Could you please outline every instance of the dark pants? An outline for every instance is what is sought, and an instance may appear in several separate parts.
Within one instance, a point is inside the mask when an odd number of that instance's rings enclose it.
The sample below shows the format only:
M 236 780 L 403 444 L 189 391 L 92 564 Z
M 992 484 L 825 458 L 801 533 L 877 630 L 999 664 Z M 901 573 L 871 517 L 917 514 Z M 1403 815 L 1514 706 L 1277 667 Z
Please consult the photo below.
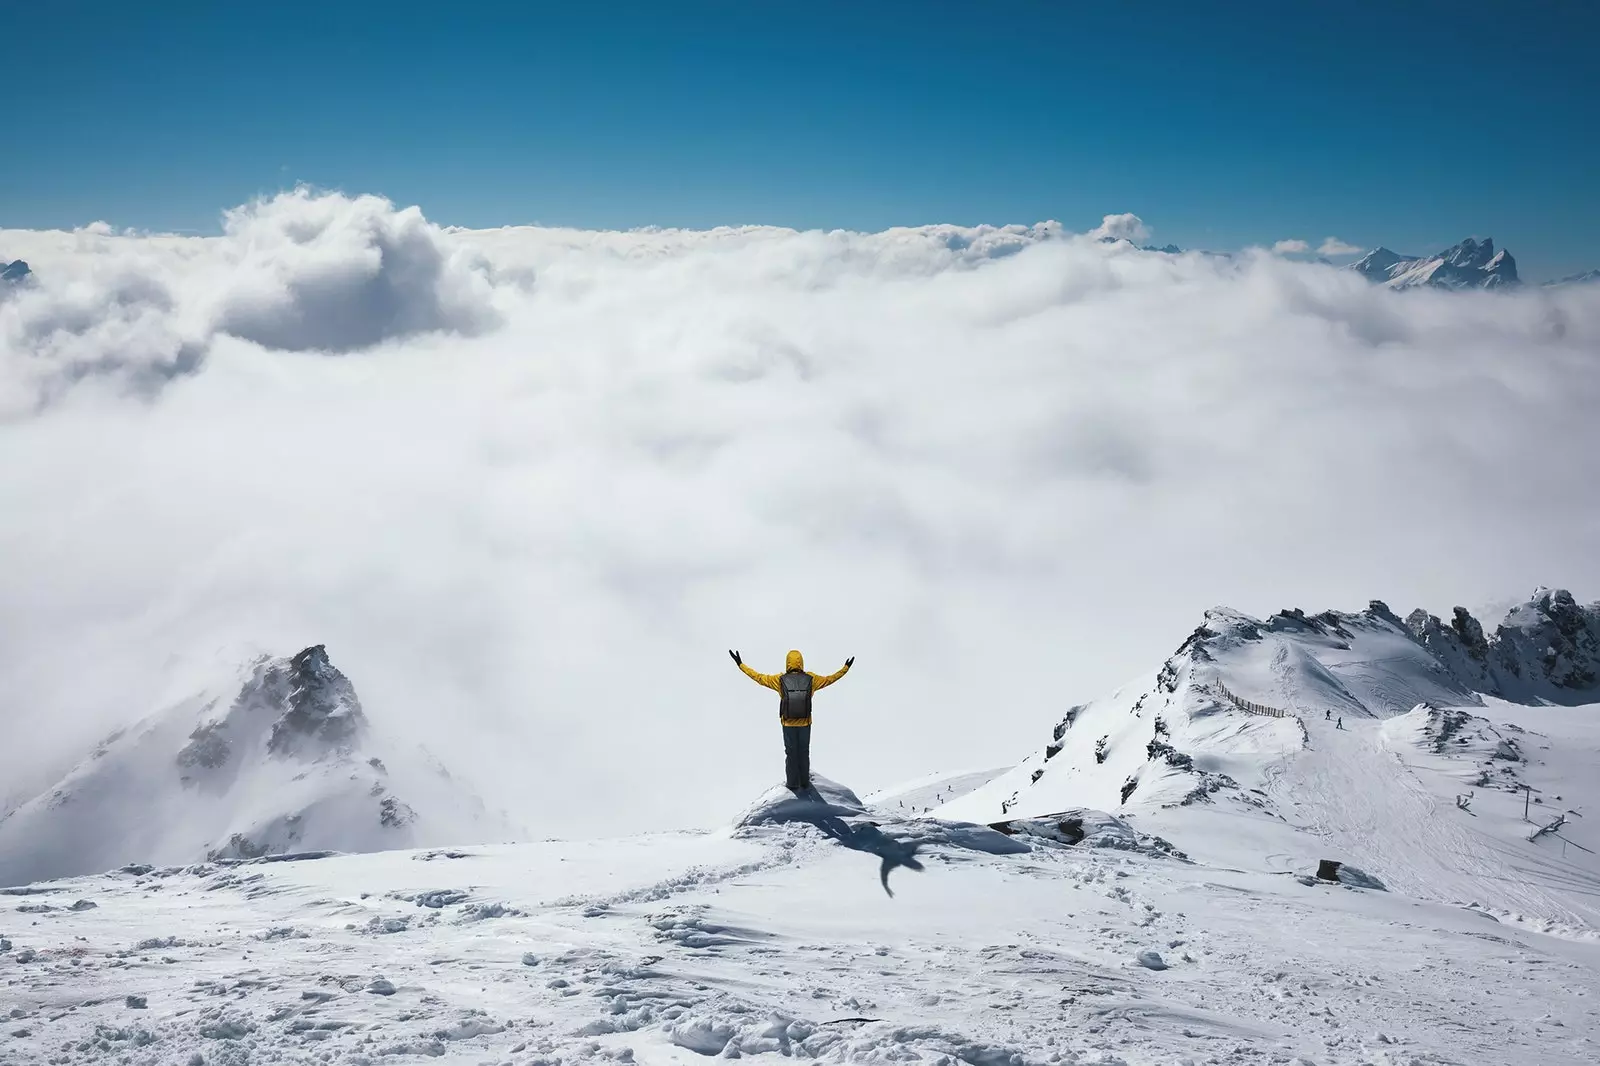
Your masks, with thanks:
M 809 748 L 811 727 L 807 726 L 782 726 L 784 738 L 786 773 L 786 785 L 792 791 L 798 792 L 810 786 Z

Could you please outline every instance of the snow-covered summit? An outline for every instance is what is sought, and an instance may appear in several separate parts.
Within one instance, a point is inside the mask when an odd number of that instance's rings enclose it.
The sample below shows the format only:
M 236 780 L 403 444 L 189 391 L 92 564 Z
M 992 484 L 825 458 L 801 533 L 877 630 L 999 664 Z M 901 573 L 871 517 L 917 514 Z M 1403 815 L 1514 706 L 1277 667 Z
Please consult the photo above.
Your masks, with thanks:
M 173 705 L 109 737 L 58 782 L 0 818 L 0 884 L 102 871 L 128 862 L 174 864 L 311 850 L 364 851 L 503 838 L 511 828 L 425 752 L 376 738 L 352 684 L 318 644 L 289 657 L 260 657 L 230 686 Z
M 1495 249 L 1492 239 L 1476 240 L 1468 238 L 1453 246 L 1429 257 L 1402 255 L 1384 247 L 1376 248 L 1350 265 L 1350 269 L 1377 283 L 1396 289 L 1426 286 L 1450 289 L 1491 289 L 1519 285 L 1515 261 L 1508 251 Z

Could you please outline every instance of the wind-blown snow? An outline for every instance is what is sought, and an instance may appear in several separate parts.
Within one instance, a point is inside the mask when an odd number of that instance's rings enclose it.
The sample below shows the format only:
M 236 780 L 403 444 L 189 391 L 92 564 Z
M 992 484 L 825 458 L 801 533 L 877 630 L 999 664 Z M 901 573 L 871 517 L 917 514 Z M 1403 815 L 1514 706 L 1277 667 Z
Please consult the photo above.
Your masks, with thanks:
M 205 687 L 197 662 L 325 644 L 398 734 L 425 743 L 493 805 L 559 820 L 559 831 L 627 831 L 710 823 L 770 783 L 780 753 L 770 702 L 725 657 L 730 646 L 767 671 L 795 646 L 820 670 L 857 656 L 851 676 L 818 698 L 817 758 L 869 791 L 950 763 L 998 767 L 1035 742 L 1036 723 L 1145 669 L 1209 602 L 1262 614 L 1286 601 L 1340 603 L 1353 587 L 1438 611 L 1558 580 L 1587 591 L 1600 582 L 1600 506 L 1586 487 L 1600 481 L 1600 290 L 1391 294 L 1340 270 L 1260 255 L 1149 254 L 1057 225 L 905 228 L 870 234 L 747 227 L 706 232 L 451 231 L 379 199 L 295 193 L 232 212 L 221 237 L 0 231 L 0 249 L 34 271 L 0 299 L 0 795 L 36 795 L 109 732 Z

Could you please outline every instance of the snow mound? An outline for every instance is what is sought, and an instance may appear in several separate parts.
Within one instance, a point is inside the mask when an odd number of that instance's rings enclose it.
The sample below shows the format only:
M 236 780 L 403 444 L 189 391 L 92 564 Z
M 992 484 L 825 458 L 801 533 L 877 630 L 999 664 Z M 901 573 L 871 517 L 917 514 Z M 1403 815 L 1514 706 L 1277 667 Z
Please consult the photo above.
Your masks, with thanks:
M 735 823 L 736 828 L 791 822 L 812 822 L 831 817 L 867 817 L 870 812 L 857 795 L 847 787 L 813 773 L 810 788 L 796 794 L 784 786 L 776 786 L 764 793 Z
M 734 835 L 748 837 L 804 826 L 820 832 L 823 837 L 849 849 L 869 853 L 881 859 L 880 879 L 886 893 L 892 895 L 887 876 L 898 867 L 922 871 L 918 853 L 929 847 L 953 848 L 991 855 L 1019 854 L 1032 850 L 1029 844 L 988 826 L 942 819 L 900 819 L 870 810 L 850 788 L 813 773 L 811 787 L 797 794 L 781 786 L 769 790 L 734 823 Z

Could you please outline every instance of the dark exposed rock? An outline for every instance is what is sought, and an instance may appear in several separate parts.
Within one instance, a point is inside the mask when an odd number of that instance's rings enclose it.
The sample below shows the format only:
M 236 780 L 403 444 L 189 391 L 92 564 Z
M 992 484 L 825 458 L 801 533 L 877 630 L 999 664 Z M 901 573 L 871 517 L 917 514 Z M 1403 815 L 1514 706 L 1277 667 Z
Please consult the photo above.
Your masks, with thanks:
M 297 654 L 288 662 L 288 709 L 274 725 L 268 746 L 274 753 L 285 754 L 299 752 L 310 746 L 346 750 L 364 729 L 365 719 L 352 684 L 329 660 L 323 645 L 315 645 Z
M 208 769 L 215 769 L 224 765 L 230 756 L 231 747 L 220 722 L 210 721 L 196 728 L 190 737 L 190 741 L 179 753 L 176 760 L 181 767 L 199 766 Z
M 416 818 L 416 812 L 403 802 L 391 796 L 383 799 L 379 806 L 379 814 L 380 822 L 383 826 L 391 828 L 399 828 L 412 824 Z
M 1193 761 L 1190 755 L 1178 751 L 1169 744 L 1156 740 L 1152 740 L 1147 745 L 1147 758 L 1153 761 L 1159 758 L 1174 767 L 1187 770 L 1193 769 Z
M 265 845 L 257 843 L 244 834 L 235 833 L 231 835 L 227 843 L 222 847 L 208 851 L 207 856 L 208 861 L 255 859 L 265 856 L 269 850 Z
M 1496 631 L 1492 647 L 1495 666 L 1535 686 L 1570 691 L 1595 688 L 1600 667 L 1600 604 L 1578 605 L 1568 590 L 1538 589 L 1530 601 L 1514 609 Z

